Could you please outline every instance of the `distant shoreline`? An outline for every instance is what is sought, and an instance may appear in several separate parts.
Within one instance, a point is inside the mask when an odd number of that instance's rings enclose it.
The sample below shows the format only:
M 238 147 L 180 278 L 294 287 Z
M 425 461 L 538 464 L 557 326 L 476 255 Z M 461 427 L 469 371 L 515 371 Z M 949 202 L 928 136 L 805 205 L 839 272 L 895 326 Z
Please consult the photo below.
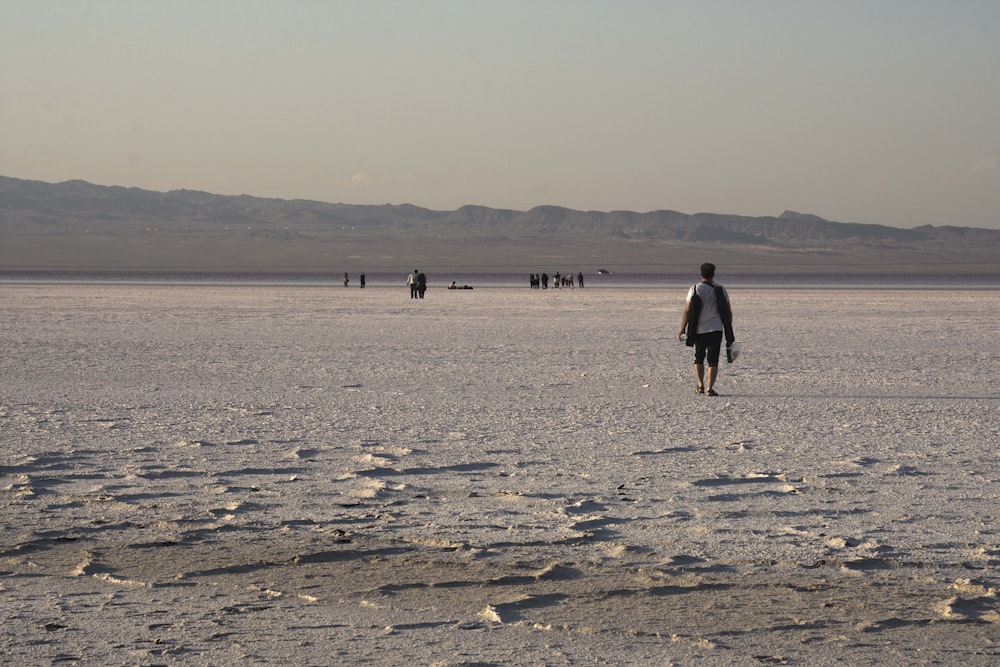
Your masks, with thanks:
M 172 271 L 81 271 L 59 270 L 0 270 L 0 284 L 119 284 L 247 286 L 310 286 L 343 289 L 343 272 Z M 719 282 L 734 288 L 777 289 L 961 289 L 1000 290 L 1000 273 L 936 274 L 850 272 L 839 274 L 738 273 L 727 274 L 720 272 Z M 584 273 L 584 289 L 675 289 L 684 287 L 698 279 L 694 273 L 618 273 L 602 275 Z M 483 289 L 529 289 L 528 274 L 497 272 L 492 273 L 436 272 L 428 271 L 431 290 L 444 290 L 450 281 Z M 406 273 L 375 272 L 366 273 L 366 289 L 405 288 Z M 347 289 L 358 289 L 360 273 L 349 273 L 350 281 Z M 548 288 L 550 292 L 580 290 L 576 287 Z

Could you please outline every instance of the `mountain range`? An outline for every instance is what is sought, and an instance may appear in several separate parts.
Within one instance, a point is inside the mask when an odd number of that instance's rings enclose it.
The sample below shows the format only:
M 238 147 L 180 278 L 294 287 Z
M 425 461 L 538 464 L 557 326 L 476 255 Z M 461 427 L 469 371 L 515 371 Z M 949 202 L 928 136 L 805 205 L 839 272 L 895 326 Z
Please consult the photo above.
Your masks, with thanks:
M 0 270 L 343 272 L 407 270 L 415 264 L 434 271 L 495 272 L 568 271 L 605 269 L 622 273 L 688 272 L 705 260 L 726 266 L 728 272 L 770 272 L 833 273 L 844 272 L 995 273 L 1000 269 L 1000 230 L 950 226 L 924 226 L 908 229 L 871 224 L 836 222 L 792 211 L 761 217 L 671 211 L 582 211 L 543 205 L 524 211 L 469 205 L 447 212 L 407 205 L 360 205 L 224 195 L 188 190 L 161 192 L 72 181 L 55 184 L 0 176 Z

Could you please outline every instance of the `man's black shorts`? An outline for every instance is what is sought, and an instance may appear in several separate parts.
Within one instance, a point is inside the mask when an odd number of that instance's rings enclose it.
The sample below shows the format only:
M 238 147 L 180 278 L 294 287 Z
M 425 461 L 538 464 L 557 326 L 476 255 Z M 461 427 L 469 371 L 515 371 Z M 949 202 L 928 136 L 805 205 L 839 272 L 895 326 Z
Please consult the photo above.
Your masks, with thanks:
M 695 342 L 695 364 L 699 365 L 703 364 L 707 360 L 708 367 L 714 367 L 718 366 L 723 336 L 723 331 L 715 331 L 713 332 L 701 333 L 697 334 Z

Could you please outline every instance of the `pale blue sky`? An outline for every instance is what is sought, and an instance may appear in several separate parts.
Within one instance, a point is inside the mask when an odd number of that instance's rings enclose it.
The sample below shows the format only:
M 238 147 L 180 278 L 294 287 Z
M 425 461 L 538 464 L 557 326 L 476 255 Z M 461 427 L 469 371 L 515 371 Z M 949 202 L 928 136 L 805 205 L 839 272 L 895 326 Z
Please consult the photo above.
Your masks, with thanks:
M 658 210 L 774 215 L 789 209 L 837 220 L 911 227 L 930 223 L 1000 228 L 1000 4 L 997 0 L 529 0 L 157 0 L 0 0 L 0 175 L 51 181 L 79 178 L 101 184 L 356 203 L 408 203 L 442 210 L 472 204 L 518 209 L 549 203 L 584 210 Z

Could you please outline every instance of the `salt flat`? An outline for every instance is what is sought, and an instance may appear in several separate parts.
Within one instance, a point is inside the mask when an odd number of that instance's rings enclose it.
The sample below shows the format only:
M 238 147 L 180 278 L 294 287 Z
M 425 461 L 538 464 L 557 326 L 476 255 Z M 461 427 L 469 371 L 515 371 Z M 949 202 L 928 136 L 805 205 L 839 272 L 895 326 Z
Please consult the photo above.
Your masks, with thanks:
M 729 284 L 743 357 L 721 369 L 718 399 L 695 395 L 690 350 L 675 342 L 684 292 L 650 289 L 429 291 L 421 302 L 403 290 L 293 286 L 0 285 L 0 597 L 4 618 L 1 664 L 523 664 L 995 664 L 1000 654 L 1000 490 L 997 335 L 998 291 L 744 290 Z

